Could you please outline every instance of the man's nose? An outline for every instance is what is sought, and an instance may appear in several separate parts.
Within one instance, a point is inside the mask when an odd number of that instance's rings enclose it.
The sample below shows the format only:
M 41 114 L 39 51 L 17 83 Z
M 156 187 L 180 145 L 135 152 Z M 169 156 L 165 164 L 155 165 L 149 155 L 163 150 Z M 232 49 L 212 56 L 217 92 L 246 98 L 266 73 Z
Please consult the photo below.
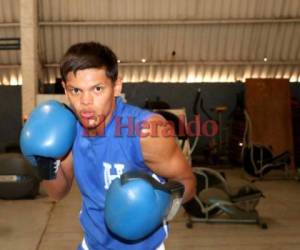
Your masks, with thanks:
M 93 100 L 93 98 L 92 94 L 88 91 L 85 92 L 84 91 L 81 97 L 81 104 L 87 105 L 92 104 Z

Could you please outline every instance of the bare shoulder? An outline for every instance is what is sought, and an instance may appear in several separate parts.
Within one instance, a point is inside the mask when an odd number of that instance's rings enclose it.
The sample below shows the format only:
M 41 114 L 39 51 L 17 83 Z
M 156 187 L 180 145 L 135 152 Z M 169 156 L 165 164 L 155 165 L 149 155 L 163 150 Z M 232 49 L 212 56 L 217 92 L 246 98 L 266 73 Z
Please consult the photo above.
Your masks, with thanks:
M 146 122 L 146 126 L 142 129 L 141 138 L 141 143 L 143 155 L 146 163 L 158 162 L 167 160 L 174 154 L 178 147 L 176 143 L 175 137 L 175 133 L 173 127 L 161 116 L 155 114 L 149 118 Z
M 141 132 L 146 136 L 141 136 L 141 145 L 145 163 L 155 173 L 163 177 L 181 182 L 185 186 L 184 201 L 191 199 L 195 193 L 195 178 L 192 172 L 192 169 L 176 141 L 176 136 L 173 127 L 162 117 L 158 115 L 154 115 L 146 121 L 146 125 Z

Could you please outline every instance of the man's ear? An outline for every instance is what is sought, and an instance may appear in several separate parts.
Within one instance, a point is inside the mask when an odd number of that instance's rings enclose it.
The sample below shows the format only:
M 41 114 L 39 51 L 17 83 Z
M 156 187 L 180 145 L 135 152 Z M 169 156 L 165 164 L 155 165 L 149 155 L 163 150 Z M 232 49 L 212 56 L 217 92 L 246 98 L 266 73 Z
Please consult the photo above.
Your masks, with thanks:
M 64 89 L 65 95 L 67 95 L 66 88 L 66 84 L 63 80 L 61 83 Z
M 123 81 L 122 77 L 117 77 L 119 78 L 115 81 L 114 86 L 114 95 L 115 97 L 120 95 L 122 90 L 123 82 Z

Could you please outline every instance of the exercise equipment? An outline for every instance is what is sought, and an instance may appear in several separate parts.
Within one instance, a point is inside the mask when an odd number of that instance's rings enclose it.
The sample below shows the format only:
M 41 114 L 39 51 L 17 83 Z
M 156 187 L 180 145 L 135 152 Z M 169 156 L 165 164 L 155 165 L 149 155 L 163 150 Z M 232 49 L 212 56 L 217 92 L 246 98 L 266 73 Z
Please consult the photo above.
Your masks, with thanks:
M 214 165 L 226 162 L 228 157 L 228 148 L 227 150 L 228 144 L 228 139 L 227 133 L 228 127 L 224 125 L 224 119 L 223 115 L 228 110 L 227 106 L 221 105 L 223 106 L 218 106 L 209 109 L 210 111 L 205 107 L 204 100 L 202 96 L 202 92 L 200 88 L 197 91 L 196 97 L 193 106 L 193 111 L 194 115 L 202 115 L 201 117 L 205 116 L 209 120 L 215 122 L 218 127 L 217 135 L 210 138 L 207 145 L 203 150 L 204 155 L 207 163 Z M 199 137 L 196 137 L 192 147 L 192 152 L 198 143 Z M 214 119 L 213 115 L 211 115 L 211 112 L 215 113 L 218 119 Z
M 123 174 L 112 182 L 106 194 L 104 215 L 106 224 L 112 233 L 123 239 L 133 241 L 146 237 L 160 226 L 161 226 L 164 220 L 171 220 L 180 208 L 182 198 L 184 191 L 184 187 L 181 183 L 174 181 L 168 181 L 163 184 L 145 172 L 137 171 L 130 171 Z
M 295 165 L 297 169 L 298 175 L 300 172 L 300 129 L 299 131 L 300 123 L 300 100 L 295 97 L 293 97 L 292 99 L 291 97 L 292 115 L 293 135 L 293 139 L 294 159 Z
M 259 202 L 260 198 L 264 197 L 261 191 L 253 185 L 248 184 L 234 189 L 234 188 L 230 186 L 225 178 L 224 174 L 209 168 L 201 167 L 194 167 L 193 171 L 197 178 L 197 194 L 192 200 L 182 205 L 189 215 L 186 225 L 189 229 L 193 227 L 193 223 L 202 222 L 235 223 L 258 224 L 263 229 L 267 229 L 267 224 L 262 221 L 256 209 Z
M 159 109 L 169 109 L 171 108 L 169 104 L 166 102 L 162 100 L 161 99 L 158 95 L 155 100 L 146 99 L 145 102 L 144 106 L 143 108 L 152 110 Z
M 244 91 L 243 91 L 236 93 L 236 100 L 235 107 L 232 112 L 230 130 L 230 134 L 228 142 L 228 156 L 229 162 L 233 165 L 238 166 L 242 166 L 241 152 L 242 152 L 244 133 L 245 129 L 244 102 Z
M 254 144 L 252 140 L 252 125 L 250 117 L 246 110 L 244 110 L 245 118 L 246 121 L 242 152 L 243 167 L 246 173 L 252 177 L 258 178 L 262 178 L 266 176 L 270 171 L 277 170 L 281 170 L 287 173 L 288 171 L 288 167 L 291 161 L 289 152 L 287 151 L 275 156 L 272 151 L 272 148 L 267 146 L 258 144 Z
M 260 225 L 261 228 L 267 228 L 267 224 L 262 221 L 256 209 L 256 207 L 263 196 L 262 192 L 253 185 L 248 184 L 234 189 L 228 183 L 224 174 L 209 168 L 201 167 L 192 167 L 197 180 L 197 194 L 192 200 L 182 205 L 183 206 L 188 215 L 187 227 L 191 228 L 195 222 L 220 222 L 243 223 L 251 223 Z M 201 99 L 201 90 L 198 89 L 194 103 L 194 114 L 198 114 L 199 112 L 197 108 Z M 159 111 L 166 119 L 176 123 L 179 119 L 164 113 L 171 110 L 163 110 L 163 112 Z M 191 151 L 194 150 L 200 138 L 196 137 L 188 155 L 191 159 Z M 188 145 L 190 143 L 187 136 L 185 140 Z M 175 128 L 176 135 L 178 132 L 178 124 Z M 206 109 L 201 110 L 206 112 Z M 201 105 L 203 105 L 203 100 Z
M 40 182 L 36 172 L 34 170 L 28 161 L 19 153 L 5 153 L 0 155 L 0 198 L 4 199 L 8 199 L 35 198 L 38 193 L 39 189 Z

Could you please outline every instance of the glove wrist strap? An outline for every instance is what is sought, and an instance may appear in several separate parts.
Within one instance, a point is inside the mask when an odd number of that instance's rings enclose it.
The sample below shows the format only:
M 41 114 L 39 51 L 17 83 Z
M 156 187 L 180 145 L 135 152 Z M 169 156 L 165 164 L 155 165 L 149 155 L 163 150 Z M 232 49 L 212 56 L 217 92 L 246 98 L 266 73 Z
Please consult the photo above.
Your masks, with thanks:
M 41 179 L 46 180 L 51 180 L 56 178 L 56 174 L 60 165 L 60 160 L 57 160 L 52 158 L 37 156 L 35 156 L 38 168 L 38 172 Z

